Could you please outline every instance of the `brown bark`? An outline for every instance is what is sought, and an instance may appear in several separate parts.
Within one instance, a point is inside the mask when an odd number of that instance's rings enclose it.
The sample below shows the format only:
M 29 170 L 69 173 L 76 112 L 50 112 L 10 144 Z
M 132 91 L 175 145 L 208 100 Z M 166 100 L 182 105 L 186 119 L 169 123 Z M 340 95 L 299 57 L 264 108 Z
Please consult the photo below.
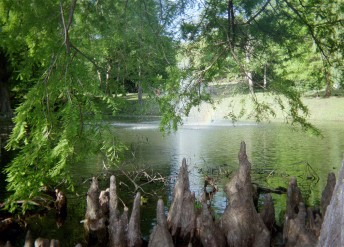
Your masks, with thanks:
M 300 202 L 303 202 L 300 189 L 299 189 L 297 185 L 297 181 L 295 177 L 292 177 L 288 187 L 287 193 L 286 218 L 295 218 L 297 215 L 299 210 L 299 206 Z
M 33 247 L 34 243 L 34 241 L 31 234 L 30 230 L 28 230 L 26 234 L 25 240 L 24 247 Z
M 323 216 L 325 216 L 326 210 L 331 200 L 334 188 L 335 188 L 336 182 L 335 174 L 332 172 L 328 174 L 327 183 L 323 192 L 322 191 L 321 204 L 321 211 Z
M 52 239 L 50 241 L 50 247 L 60 247 L 60 242 L 58 240 Z
M 143 91 L 142 84 L 140 81 L 138 84 L 138 101 L 141 106 L 143 103 Z
M 297 212 L 294 218 L 287 218 L 285 223 L 283 232 L 284 234 L 285 247 L 312 247 L 316 246 L 317 241 L 315 235 L 310 232 L 306 227 L 306 215 L 307 215 L 304 203 L 300 202 L 298 208 L 298 214 Z
M 97 178 L 93 177 L 92 180 L 91 185 L 87 193 L 87 197 L 86 202 L 87 202 L 85 219 L 87 220 L 88 228 L 92 229 L 96 228 L 97 223 L 96 225 L 95 221 L 97 221 L 100 217 L 99 213 L 99 209 L 100 207 L 98 198 L 99 192 L 98 183 Z
M 8 117 L 12 117 L 12 111 L 10 101 L 10 92 L 9 88 L 10 84 L 10 79 L 12 72 L 12 70 L 9 65 L 10 61 L 2 50 L 0 50 L 0 115 L 4 115 Z
M 12 245 L 10 241 L 7 241 L 5 245 L 3 246 L 6 247 L 12 247 Z
M 111 77 L 112 70 L 112 66 L 111 62 L 112 62 L 110 59 L 106 73 L 106 89 L 105 89 L 106 91 L 105 92 L 109 95 L 111 95 L 111 90 L 110 92 L 109 84 Z
M 275 220 L 275 213 L 274 204 L 272 198 L 273 197 L 269 194 L 268 194 L 264 196 L 264 199 L 262 211 L 260 214 L 261 217 L 265 225 L 270 232 L 271 232 L 274 230 Z
M 118 217 L 119 216 L 119 212 L 117 207 L 118 205 L 118 200 L 116 188 L 116 179 L 114 175 L 113 174 L 110 178 L 109 196 L 109 215 L 110 219 L 114 217 Z
M 252 187 L 250 173 L 251 165 L 247 158 L 246 151 L 246 146 L 244 142 L 242 142 L 239 154 L 239 171 L 234 176 L 229 183 L 226 184 L 225 189 L 229 202 L 229 203 L 220 220 L 220 226 L 225 234 L 227 243 L 229 247 L 264 246 L 270 246 L 270 233 L 254 208 Z
M 141 195 L 139 191 L 136 195 L 134 202 L 132 211 L 128 227 L 128 246 L 131 247 L 138 247 L 142 245 L 142 241 L 140 229 L 140 213 Z
M 228 39 L 230 48 L 234 51 L 235 35 L 235 22 L 234 9 L 233 2 L 232 0 L 228 0 L 227 10 L 228 22 Z
M 226 243 L 225 237 L 222 232 L 216 225 L 210 212 L 208 206 L 205 199 L 204 201 L 203 199 L 202 205 L 202 209 L 201 213 L 197 218 L 197 232 L 203 246 L 205 247 L 209 246 L 210 247 L 218 247 L 225 246 L 225 241 Z
M 57 213 L 59 216 L 66 217 L 67 215 L 67 199 L 64 193 L 61 191 L 57 189 L 55 191 L 56 195 L 55 206 Z
M 122 215 L 120 215 L 118 208 L 118 200 L 116 188 L 116 181 L 115 176 L 111 176 L 110 178 L 110 182 L 109 197 L 110 195 L 109 204 L 109 224 L 108 228 L 109 234 L 109 247 L 122 247 L 127 246 L 127 239 L 128 217 L 128 208 L 125 207 Z
M 152 232 L 150 236 L 148 247 L 158 247 L 162 246 L 167 247 L 173 247 L 173 240 L 171 235 L 168 229 L 167 220 L 164 211 L 164 204 L 162 199 L 159 199 L 157 205 L 157 216 L 156 214 L 157 219 L 157 223 Z
M 109 189 L 104 190 L 106 191 L 101 191 L 99 196 L 100 210 L 101 214 L 104 216 L 108 218 L 109 216 Z
M 170 208 L 167 219 L 168 225 L 172 235 L 178 237 L 188 239 L 192 239 L 196 226 L 196 218 L 194 205 L 195 203 L 195 194 L 190 192 L 189 185 L 189 180 L 186 162 L 185 158 L 184 158 L 181 166 L 176 184 L 174 189 L 173 196 L 173 201 Z
M 314 234 L 306 228 L 306 217 L 307 215 L 304 203 L 303 202 L 300 190 L 297 185 L 297 181 L 295 177 L 292 177 L 287 192 L 287 209 L 286 213 L 284 226 L 283 231 L 283 240 L 286 247 L 299 246 L 311 247 L 316 245 L 316 238 Z
M 327 98 L 331 96 L 332 92 L 332 84 L 330 76 L 330 73 L 328 68 L 325 68 L 325 78 L 326 82 L 325 97 L 327 97 Z
M 47 239 L 41 238 L 37 238 L 35 241 L 35 247 L 49 247 L 50 245 L 50 241 Z
M 308 228 L 313 234 L 317 239 L 319 237 L 321 228 L 322 220 L 319 214 L 318 213 L 313 211 L 311 207 L 307 208 L 308 226 Z
M 338 179 L 334 189 L 330 203 L 327 208 L 326 212 L 322 226 L 318 245 L 319 247 L 326 246 L 335 246 L 335 247 L 344 245 L 344 236 L 342 228 L 344 224 L 344 212 L 343 208 L 344 202 L 344 160 L 341 167 L 339 172 Z
M 97 178 L 93 177 L 91 185 L 87 193 L 87 203 L 85 219 L 85 227 L 87 238 L 89 242 L 96 242 L 103 243 L 107 241 L 106 218 L 101 214 L 100 210 L 99 195 L 99 191 Z
M 252 48 L 249 41 L 248 41 L 246 46 L 245 55 L 246 67 L 245 72 L 245 76 L 246 76 L 249 87 L 250 92 L 253 93 L 254 93 L 254 86 L 253 75 L 251 71 L 248 67 L 250 66 L 251 60 L 251 52 Z
M 128 218 L 128 208 L 125 207 L 122 215 L 118 217 L 114 217 L 110 218 L 109 225 L 108 230 L 109 228 L 109 247 L 126 247 L 127 245 L 127 238 Z
M 60 243 L 59 240 L 51 239 L 52 240 L 42 238 L 40 237 L 33 241 L 32 237 L 30 233 L 30 231 L 28 231 L 26 237 L 24 247 L 60 247 Z

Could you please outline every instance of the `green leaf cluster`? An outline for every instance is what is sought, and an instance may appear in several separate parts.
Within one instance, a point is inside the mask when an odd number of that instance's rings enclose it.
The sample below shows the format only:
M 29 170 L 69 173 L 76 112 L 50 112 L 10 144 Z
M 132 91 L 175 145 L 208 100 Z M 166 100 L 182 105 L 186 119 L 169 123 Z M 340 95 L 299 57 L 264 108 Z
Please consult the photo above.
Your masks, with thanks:
M 174 49 L 172 39 L 168 37 L 164 27 L 160 22 L 158 6 L 155 1 L 47 1 L 37 0 L 24 2 L 8 0 L 0 0 L 0 47 L 8 56 L 14 71 L 12 76 L 17 78 L 14 89 L 21 97 L 13 120 L 15 125 L 6 148 L 16 150 L 17 155 L 5 169 L 7 175 L 8 189 L 13 192 L 7 203 L 9 209 L 15 210 L 19 201 L 24 202 L 22 207 L 24 211 L 30 207 L 30 203 L 38 200 L 44 186 L 59 187 L 73 191 L 74 185 L 72 171 L 74 166 L 82 165 L 83 161 L 90 156 L 102 154 L 107 164 L 116 166 L 121 160 L 125 146 L 116 139 L 112 130 L 104 120 L 104 114 L 110 112 L 115 115 L 120 111 L 123 104 L 122 95 L 128 92 L 127 83 L 140 84 L 151 94 L 166 80 L 165 66 L 174 64 Z

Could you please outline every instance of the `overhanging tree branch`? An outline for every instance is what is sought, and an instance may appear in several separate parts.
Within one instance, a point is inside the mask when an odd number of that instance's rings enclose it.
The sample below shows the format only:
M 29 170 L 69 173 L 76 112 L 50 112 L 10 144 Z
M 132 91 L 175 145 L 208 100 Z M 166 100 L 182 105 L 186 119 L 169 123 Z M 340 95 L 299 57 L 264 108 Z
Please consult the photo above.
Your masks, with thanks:
M 98 71 L 102 71 L 102 70 L 99 65 L 96 64 L 94 60 L 84 53 L 74 45 L 70 42 L 69 35 L 69 30 L 72 23 L 74 13 L 76 6 L 76 4 L 77 0 L 73 0 L 71 5 L 69 14 L 67 26 L 64 17 L 64 13 L 62 4 L 62 0 L 60 2 L 60 11 L 62 22 L 64 32 L 65 40 L 64 38 L 64 43 L 66 46 L 67 54 L 70 54 L 71 48 L 72 48 L 78 53 L 88 60 L 88 61 L 92 63 Z
M 270 2 L 272 0 L 268 0 L 262 7 L 254 16 L 250 17 L 250 19 L 244 24 L 250 24 L 250 22 L 251 22 L 257 18 L 265 9 Z
M 65 23 L 64 14 L 62 3 L 62 0 L 60 2 L 60 11 L 62 23 L 63 28 L 64 32 L 64 43 L 66 46 L 67 53 L 70 53 L 70 49 L 69 38 L 68 31 L 67 27 Z
M 234 1 L 230 0 L 228 2 L 227 10 L 228 20 L 228 38 L 229 44 L 232 50 L 233 48 L 234 50 L 235 36 L 235 29 L 234 31 L 235 25 L 235 20 L 234 11 L 233 2 Z
M 331 64 L 331 62 L 330 62 L 328 57 L 325 52 L 320 42 L 317 38 L 314 32 L 314 30 L 312 26 L 305 20 L 296 8 L 286 0 L 283 0 L 287 5 L 297 16 L 300 20 L 301 21 L 305 24 L 316 45 L 320 51 L 323 57 L 330 66 Z
M 66 46 L 67 53 L 69 54 L 70 52 L 70 48 L 71 46 L 69 38 L 69 29 L 71 25 L 72 22 L 75 9 L 77 0 L 73 0 L 71 6 L 68 21 L 67 25 L 66 25 L 64 17 L 64 13 L 62 4 L 62 0 L 60 2 L 60 11 L 64 33 L 65 37 L 64 42 Z
M 70 42 L 70 47 L 72 48 L 81 55 L 94 65 L 96 69 L 101 71 L 103 70 L 94 60 L 84 53 L 71 43 Z
M 74 13 L 76 5 L 77 0 L 73 0 L 73 2 L 72 2 L 69 15 L 67 27 L 66 26 L 67 30 L 68 32 L 69 30 L 69 29 L 72 23 Z

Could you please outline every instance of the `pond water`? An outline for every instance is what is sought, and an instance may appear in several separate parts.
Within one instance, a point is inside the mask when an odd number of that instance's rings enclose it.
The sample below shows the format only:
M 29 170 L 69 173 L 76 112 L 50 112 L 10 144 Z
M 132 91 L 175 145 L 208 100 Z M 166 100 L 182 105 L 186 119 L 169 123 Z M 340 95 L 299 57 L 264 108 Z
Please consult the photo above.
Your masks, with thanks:
M 270 124 L 238 123 L 234 125 L 228 121 L 219 121 L 206 124 L 186 124 L 175 133 L 167 136 L 162 136 L 158 128 L 158 122 L 147 122 L 129 123 L 117 122 L 113 123 L 121 139 L 127 144 L 132 147 L 130 151 L 135 154 L 135 162 L 141 166 L 148 166 L 160 171 L 166 176 L 174 177 L 178 172 L 182 159 L 186 158 L 189 168 L 190 186 L 199 198 L 203 192 L 204 179 L 205 175 L 213 176 L 221 188 L 229 179 L 218 175 L 221 171 L 230 172 L 235 171 L 238 167 L 238 153 L 241 141 L 245 141 L 247 146 L 247 153 L 249 160 L 252 164 L 252 181 L 264 187 L 275 188 L 281 186 L 286 188 L 292 176 L 296 177 L 306 202 L 311 205 L 319 204 L 322 191 L 325 186 L 328 172 L 334 171 L 336 175 L 342 161 L 344 150 L 344 129 L 341 123 L 336 122 L 326 123 L 318 123 L 317 125 L 323 132 L 324 137 L 312 136 L 308 133 L 293 130 L 288 126 L 281 124 Z M 223 192 L 220 188 L 213 201 L 213 206 L 220 211 L 226 207 L 226 200 Z M 279 196 L 274 196 L 275 204 L 285 204 L 285 198 L 278 199 Z
M 170 202 L 174 184 L 182 159 L 186 158 L 188 165 L 191 191 L 195 192 L 197 198 L 200 198 L 203 192 L 204 179 L 207 175 L 213 177 L 219 188 L 212 201 L 212 205 L 219 214 L 225 209 L 227 200 L 222 189 L 228 179 L 225 174 L 230 176 L 238 167 L 238 153 L 241 141 L 246 141 L 248 158 L 252 165 L 252 181 L 260 186 L 269 188 L 286 187 L 292 176 L 296 177 L 303 196 L 308 205 L 319 205 L 322 191 L 325 186 L 328 172 L 333 172 L 337 174 L 343 158 L 344 148 L 344 131 L 343 124 L 339 122 L 315 123 L 321 129 L 324 137 L 311 136 L 310 134 L 293 130 L 282 124 L 270 124 L 238 123 L 234 125 L 229 121 L 213 121 L 206 124 L 194 123 L 187 123 L 174 133 L 163 136 L 159 130 L 159 121 L 152 119 L 118 119 L 111 123 L 116 134 L 129 148 L 125 155 L 130 161 L 130 168 L 152 170 L 167 178 L 167 185 L 162 190 L 163 184 L 158 184 L 154 187 L 142 187 L 146 190 L 160 191 L 154 195 L 147 195 L 149 202 L 142 207 L 142 234 L 147 237 L 155 219 L 155 210 L 157 198 L 162 196 L 167 206 Z M 97 158 L 74 168 L 75 179 L 78 184 L 79 195 L 70 195 L 69 200 L 69 214 L 64 225 L 58 228 L 53 220 L 53 215 L 35 220 L 30 224 L 34 232 L 38 235 L 62 239 L 62 246 L 72 246 L 82 238 L 83 227 L 79 222 L 83 219 L 85 211 L 85 194 L 89 185 L 87 179 L 96 173 L 101 181 L 102 190 L 108 186 L 108 176 L 103 172 L 104 164 Z M 277 209 L 277 219 L 282 217 L 286 199 L 284 195 L 273 195 L 274 202 Z M 119 192 L 123 199 L 129 200 L 128 204 L 130 207 L 133 200 L 133 193 L 129 192 L 123 185 Z

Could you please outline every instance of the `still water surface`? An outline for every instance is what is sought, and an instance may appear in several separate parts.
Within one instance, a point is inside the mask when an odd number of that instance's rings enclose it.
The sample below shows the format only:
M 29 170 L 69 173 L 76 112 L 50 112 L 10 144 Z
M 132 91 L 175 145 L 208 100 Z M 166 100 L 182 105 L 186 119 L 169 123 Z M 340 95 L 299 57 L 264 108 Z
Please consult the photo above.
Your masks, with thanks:
M 217 212 L 221 213 L 226 206 L 226 199 L 222 187 L 229 180 L 220 173 L 230 174 L 238 168 L 238 160 L 237 156 L 241 141 L 246 141 L 248 158 L 252 165 L 252 181 L 264 187 L 275 188 L 279 186 L 286 187 L 291 177 L 296 176 L 304 198 L 309 205 L 319 204 L 321 193 L 326 183 L 327 174 L 332 171 L 337 173 L 342 161 L 344 150 L 344 128 L 342 122 L 318 123 L 317 125 L 323 132 L 323 138 L 292 130 L 288 126 L 280 124 L 267 124 L 239 123 L 233 126 L 231 122 L 217 121 L 206 124 L 188 123 L 172 134 L 163 136 L 159 130 L 158 120 L 137 120 L 119 119 L 111 123 L 116 134 L 129 148 L 126 155 L 137 167 L 148 167 L 160 173 L 168 178 L 168 185 L 162 196 L 167 206 L 171 198 L 174 182 L 183 158 L 186 158 L 189 170 L 191 190 L 195 192 L 197 199 L 203 194 L 204 177 L 208 175 L 214 177 L 220 190 L 216 193 L 212 203 Z M 70 211 L 66 222 L 61 228 L 57 229 L 53 222 L 49 227 L 46 218 L 34 223 L 34 227 L 42 234 L 47 234 L 55 238 L 65 239 L 65 246 L 70 246 L 80 239 L 82 232 L 82 225 L 78 222 L 83 219 L 85 210 L 85 196 L 89 183 L 81 183 L 94 174 L 101 174 L 104 164 L 99 160 L 95 159 L 74 169 L 76 181 L 81 184 L 78 189 L 82 195 L 78 197 L 71 197 L 69 207 Z M 142 209 L 142 232 L 144 236 L 149 236 L 149 230 L 154 222 L 156 202 L 157 198 L 152 198 Z M 277 210 L 277 218 L 282 216 L 285 205 L 285 195 L 274 195 L 273 199 Z M 109 181 L 103 181 L 103 190 Z M 69 236 L 67 241 L 64 236 Z
M 162 136 L 158 128 L 158 122 L 143 122 L 135 124 L 127 124 L 119 122 L 112 123 L 118 130 L 121 140 L 135 149 L 136 162 L 161 170 L 165 170 L 165 175 L 172 176 L 177 173 L 182 159 L 186 158 L 189 166 L 191 190 L 195 192 L 197 197 L 201 195 L 204 182 L 204 175 L 216 175 L 219 167 L 232 171 L 238 168 L 238 160 L 237 156 L 241 141 L 245 141 L 247 145 L 247 154 L 252 166 L 252 180 L 260 185 L 272 188 L 280 186 L 286 187 L 291 177 L 296 176 L 305 198 L 311 204 L 318 202 L 325 184 L 328 172 L 332 171 L 336 172 L 342 161 L 344 150 L 344 128 L 341 123 L 320 123 L 316 125 L 323 131 L 323 138 L 290 129 L 290 127 L 280 124 L 267 124 L 239 123 L 233 126 L 231 122 L 222 121 L 209 124 L 186 124 L 175 133 L 168 136 Z M 223 195 L 217 192 L 219 199 L 215 198 L 215 206 L 220 209 L 225 207 L 225 200 L 221 199 Z

